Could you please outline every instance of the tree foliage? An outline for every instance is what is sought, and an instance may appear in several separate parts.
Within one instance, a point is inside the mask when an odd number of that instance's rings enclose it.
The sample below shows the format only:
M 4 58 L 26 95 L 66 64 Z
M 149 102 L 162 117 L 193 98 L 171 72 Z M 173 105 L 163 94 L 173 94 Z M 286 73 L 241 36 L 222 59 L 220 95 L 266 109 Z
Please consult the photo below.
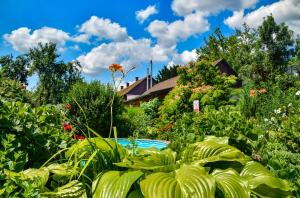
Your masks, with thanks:
M 179 67 L 179 65 L 167 66 L 165 65 L 159 72 L 155 78 L 155 79 L 157 83 L 167 80 L 178 75 L 177 70 Z
M 276 75 L 280 75 L 286 72 L 288 63 L 293 52 L 292 48 L 294 43 L 293 38 L 293 34 L 284 23 L 278 24 L 275 21 L 272 15 L 266 17 L 261 25 L 256 29 L 250 29 L 245 23 L 242 30 L 236 30 L 236 33 L 226 38 L 218 28 L 205 42 L 205 46 L 198 50 L 199 60 L 204 60 L 202 59 L 213 61 L 222 58 L 224 58 L 243 79 L 249 79 L 254 80 L 255 83 L 270 81 L 275 81 Z
M 28 56 L 32 63 L 30 70 L 31 74 L 35 73 L 39 76 L 39 81 L 38 86 L 36 91 L 37 99 L 39 104 L 58 103 L 62 102 L 63 95 L 67 92 L 74 83 L 81 80 L 80 71 L 81 73 L 81 67 L 80 63 L 76 61 L 74 62 L 65 63 L 62 61 L 58 61 L 59 56 L 57 52 L 56 44 L 52 43 L 47 43 L 45 44 L 39 44 L 38 47 L 34 48 L 29 51 Z
M 28 56 L 24 55 L 17 56 L 15 60 L 14 60 L 12 55 L 6 55 L 8 56 L 4 56 L 0 57 L 0 64 L 2 67 L 0 71 L 0 75 L 4 77 L 9 79 L 18 81 L 27 85 L 28 70 L 29 66 L 29 61 Z

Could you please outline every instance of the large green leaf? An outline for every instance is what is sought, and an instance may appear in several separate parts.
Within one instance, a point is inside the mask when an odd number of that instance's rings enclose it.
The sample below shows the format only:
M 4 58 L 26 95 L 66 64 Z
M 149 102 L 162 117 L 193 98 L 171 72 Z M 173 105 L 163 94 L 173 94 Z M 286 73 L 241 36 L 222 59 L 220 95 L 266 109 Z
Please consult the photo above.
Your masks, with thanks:
M 76 180 L 73 180 L 67 184 L 58 188 L 53 192 L 46 192 L 41 194 L 41 197 L 44 198 L 52 197 L 61 198 L 67 198 L 65 197 L 72 198 L 87 198 L 87 196 L 84 184 Z
M 250 188 L 248 183 L 247 180 L 240 176 L 235 170 L 231 169 L 223 170 L 217 169 L 215 170 L 214 170 L 212 174 L 215 178 L 216 179 L 217 187 L 222 191 L 225 198 L 245 198 L 250 197 Z
M 59 164 L 56 163 L 49 165 L 47 168 L 50 172 L 56 175 L 61 176 L 68 176 L 72 174 L 72 170 L 69 165 L 65 163 L 63 164 Z
M 234 161 L 243 164 L 244 164 L 251 159 L 250 158 L 234 147 L 231 146 L 226 144 L 220 144 L 214 141 L 201 141 L 203 142 L 198 142 L 191 145 L 186 148 L 182 154 L 181 158 L 182 158 L 181 162 L 188 163 L 193 163 L 201 165 L 205 165 L 205 164 L 210 162 L 227 161 Z
M 246 164 L 240 175 L 244 177 L 249 181 L 249 185 L 252 190 L 257 194 L 268 197 L 284 197 L 288 195 L 292 194 L 294 189 L 290 187 L 289 183 L 285 180 L 280 179 L 272 176 L 271 172 L 266 168 L 257 162 L 251 161 Z
M 93 198 L 125 198 L 131 187 L 134 182 L 143 175 L 143 172 L 139 171 L 121 172 L 123 171 L 109 171 L 104 174 L 96 179 L 93 183 Z
M 183 166 L 179 169 L 169 173 L 165 173 L 161 172 L 151 174 L 146 177 L 146 179 L 142 180 L 140 184 L 143 195 L 147 198 L 171 198 L 185 198 L 198 197 L 209 198 L 214 197 L 216 188 L 215 184 L 215 180 L 212 176 L 207 174 L 206 170 L 202 167 L 193 165 L 187 165 Z
M 176 167 L 176 152 L 171 151 L 173 150 L 168 149 L 161 151 L 153 149 L 149 149 L 151 150 L 145 150 L 141 151 L 140 149 L 139 155 L 138 155 L 131 157 L 125 158 L 122 162 L 118 163 L 114 164 L 121 167 L 124 167 L 134 169 L 148 170 L 155 171 L 167 171 L 174 170 Z

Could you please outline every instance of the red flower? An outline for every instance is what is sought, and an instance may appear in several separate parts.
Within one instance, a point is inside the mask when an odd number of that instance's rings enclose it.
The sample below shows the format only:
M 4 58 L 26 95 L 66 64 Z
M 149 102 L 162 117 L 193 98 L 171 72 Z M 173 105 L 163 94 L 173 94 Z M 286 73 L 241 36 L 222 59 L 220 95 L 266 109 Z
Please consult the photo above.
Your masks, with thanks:
M 72 109 L 72 105 L 70 104 L 66 104 L 65 108 L 66 106 L 66 109 L 71 110 Z
M 76 135 L 76 133 L 73 137 L 73 139 L 82 140 L 86 138 L 82 135 Z
M 64 130 L 67 131 L 72 131 L 72 126 L 65 122 L 64 121 L 63 127 L 64 125 Z

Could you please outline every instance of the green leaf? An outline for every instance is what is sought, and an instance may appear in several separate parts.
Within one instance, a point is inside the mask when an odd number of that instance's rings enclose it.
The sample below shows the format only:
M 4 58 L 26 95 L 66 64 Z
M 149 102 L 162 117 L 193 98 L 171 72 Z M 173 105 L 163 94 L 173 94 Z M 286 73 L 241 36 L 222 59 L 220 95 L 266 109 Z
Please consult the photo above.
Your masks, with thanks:
M 60 164 L 54 163 L 56 164 L 52 164 L 47 167 L 48 170 L 52 173 L 56 175 L 63 176 L 68 176 L 72 174 L 72 170 L 71 169 L 66 163 L 64 164 Z
M 217 187 L 222 191 L 225 198 L 244 198 L 250 197 L 250 188 L 248 183 L 247 180 L 240 176 L 235 170 L 231 169 L 223 170 L 217 169 L 215 170 L 214 170 L 212 174 L 215 178 L 216 179 Z
M 250 188 L 252 189 L 252 191 L 261 196 L 272 197 L 285 197 L 285 196 L 293 194 L 294 189 L 292 188 L 286 180 L 283 180 L 272 176 L 271 172 L 266 168 L 257 162 L 251 161 L 246 164 L 240 175 L 248 179 Z
M 182 154 L 181 158 L 182 158 L 181 162 L 188 163 L 193 163 L 201 165 L 205 165 L 205 164 L 210 162 L 227 161 L 235 161 L 244 164 L 248 161 L 250 160 L 250 158 L 234 147 L 231 146 L 226 144 L 220 144 L 214 141 L 204 141 L 202 142 L 198 142 L 191 145 L 186 148 Z
M 212 176 L 207 174 L 206 170 L 202 167 L 193 165 L 186 165 L 172 172 L 168 173 L 159 172 L 148 175 L 146 179 L 142 180 L 140 184 L 143 195 L 147 198 L 157 197 L 162 198 L 170 198 L 168 197 L 177 198 L 183 198 L 198 197 L 209 198 L 214 197 L 216 187 L 215 180 Z
M 66 158 L 70 158 L 71 157 L 76 153 L 79 155 L 84 152 L 88 150 L 91 150 L 93 147 L 98 149 L 103 153 L 107 153 L 108 155 L 113 157 L 114 155 L 113 149 L 115 148 L 116 144 L 114 141 L 108 139 L 106 140 L 101 137 L 96 137 L 98 138 L 91 138 L 80 141 L 79 140 L 76 144 L 72 145 L 66 153 Z M 123 155 L 124 157 L 125 152 L 121 145 L 118 144 L 117 147 L 118 151 L 122 158 Z
M 93 183 L 93 197 L 96 198 L 107 198 L 105 197 L 114 198 L 125 198 L 129 191 L 133 183 L 143 175 L 143 172 L 139 171 L 121 172 L 123 171 L 109 171 L 104 174 L 96 179 Z
M 41 197 L 44 198 L 50 197 L 63 198 L 67 197 L 72 198 L 87 198 L 87 196 L 84 184 L 76 180 L 74 180 L 63 186 L 58 188 L 53 192 L 46 192 L 41 194 Z
M 115 165 L 122 167 L 134 169 L 148 170 L 157 171 L 167 171 L 174 170 L 176 167 L 176 163 L 175 165 L 176 159 L 176 152 L 171 151 L 173 150 L 168 149 L 161 151 L 153 149 L 148 149 L 150 150 L 139 150 L 139 155 L 131 157 L 125 158 L 123 161 L 119 163 L 115 163 Z

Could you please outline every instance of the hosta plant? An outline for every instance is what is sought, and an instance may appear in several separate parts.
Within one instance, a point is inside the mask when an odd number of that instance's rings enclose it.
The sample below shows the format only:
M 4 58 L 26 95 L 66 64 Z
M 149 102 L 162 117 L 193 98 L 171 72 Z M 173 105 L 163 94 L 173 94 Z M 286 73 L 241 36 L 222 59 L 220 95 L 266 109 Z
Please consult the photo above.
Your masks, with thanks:
M 265 197 L 283 197 L 293 195 L 293 190 L 287 181 L 276 178 L 264 167 L 258 163 L 250 160 L 250 158 L 234 147 L 211 140 L 206 140 L 192 144 L 185 149 L 179 158 L 176 153 L 169 149 L 161 151 L 155 150 L 141 150 L 135 155 L 124 158 L 123 161 L 114 165 L 128 169 L 124 171 L 107 171 L 98 177 L 93 183 L 93 189 L 94 197 L 107 197 L 105 195 L 111 195 L 108 197 L 125 197 L 133 192 L 142 197 L 212 197 L 216 196 L 227 197 L 248 197 L 252 196 Z M 120 182 L 127 186 L 121 189 Z M 136 183 L 130 189 L 127 185 Z M 112 179 L 108 175 L 115 175 Z
M 294 190 L 287 181 L 274 177 L 269 170 L 257 162 L 252 161 L 250 157 L 247 156 L 239 150 L 227 144 L 226 138 L 217 138 L 211 137 L 207 138 L 203 141 L 188 145 L 179 155 L 170 149 L 161 150 L 151 149 L 139 149 L 135 152 L 127 151 L 113 141 L 103 139 L 99 137 L 80 141 L 69 149 L 66 153 L 66 158 L 69 161 L 64 164 L 52 164 L 37 170 L 35 175 L 40 177 L 33 181 L 38 183 L 30 189 L 34 188 L 36 193 L 43 197 L 66 197 L 125 198 L 144 197 L 148 198 L 205 197 L 282 197 L 293 196 Z M 48 184 L 64 178 L 69 178 L 59 187 L 53 188 Z M 14 173 L 11 175 L 23 175 L 28 172 L 22 172 L 20 173 Z M 25 186 L 20 184 L 24 191 L 27 192 Z M 93 168 L 96 168 L 97 176 Z M 15 182 L 14 177 L 10 179 Z M 33 176 L 28 176 L 29 180 Z

